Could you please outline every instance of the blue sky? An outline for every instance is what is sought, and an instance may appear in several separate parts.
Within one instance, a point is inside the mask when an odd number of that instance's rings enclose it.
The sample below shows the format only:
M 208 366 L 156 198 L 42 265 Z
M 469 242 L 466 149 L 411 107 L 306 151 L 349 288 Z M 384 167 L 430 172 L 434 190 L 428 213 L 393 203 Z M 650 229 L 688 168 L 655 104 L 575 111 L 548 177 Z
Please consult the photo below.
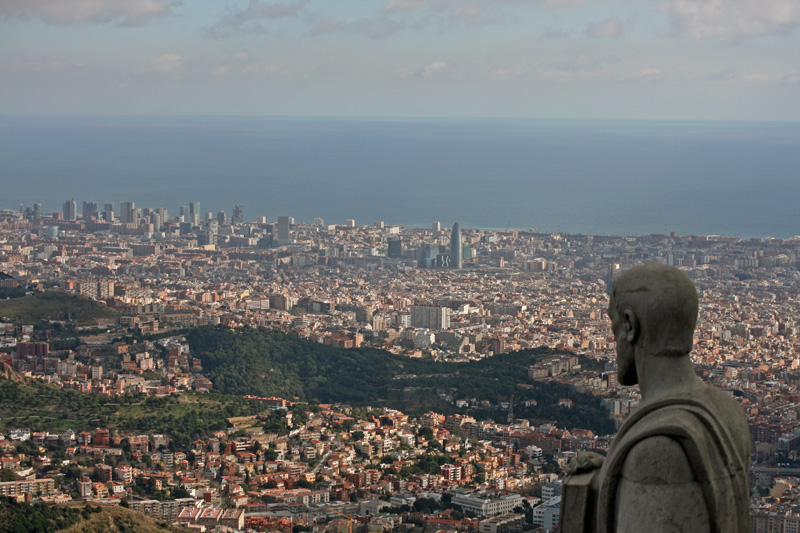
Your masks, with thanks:
M 121 0 L 1 0 L 0 5 L 0 114 L 234 114 L 411 117 L 425 116 L 696 119 L 725 120 L 800 120 L 800 1 L 794 0 Z

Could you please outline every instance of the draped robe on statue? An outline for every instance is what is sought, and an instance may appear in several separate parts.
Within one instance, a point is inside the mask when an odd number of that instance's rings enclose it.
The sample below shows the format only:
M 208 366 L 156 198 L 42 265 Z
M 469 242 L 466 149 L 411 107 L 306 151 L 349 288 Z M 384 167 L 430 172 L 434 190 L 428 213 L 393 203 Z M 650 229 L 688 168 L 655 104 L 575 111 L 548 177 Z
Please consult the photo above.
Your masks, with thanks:
M 680 447 L 702 495 L 704 505 L 703 522 L 707 522 L 707 527 L 697 528 L 715 532 L 745 532 L 750 530 L 749 509 L 745 506 L 737 506 L 736 502 L 748 501 L 749 463 L 749 449 L 741 445 L 744 440 L 734 438 L 735 432 L 748 431 L 746 424 L 739 424 L 735 427 L 726 427 L 728 417 L 719 418 L 719 410 L 731 410 L 731 400 L 715 389 L 707 386 L 698 398 L 675 397 L 640 406 L 626 421 L 617 436 L 603 464 L 599 477 L 600 483 L 597 499 L 596 529 L 600 532 L 613 532 L 619 529 L 617 512 L 622 502 L 618 501 L 620 484 L 623 478 L 623 467 L 630 451 L 638 444 L 652 437 L 666 437 L 676 442 Z M 662 527 L 669 529 L 666 525 L 651 523 L 649 530 L 655 531 Z M 686 511 L 685 509 L 672 509 L 676 515 Z

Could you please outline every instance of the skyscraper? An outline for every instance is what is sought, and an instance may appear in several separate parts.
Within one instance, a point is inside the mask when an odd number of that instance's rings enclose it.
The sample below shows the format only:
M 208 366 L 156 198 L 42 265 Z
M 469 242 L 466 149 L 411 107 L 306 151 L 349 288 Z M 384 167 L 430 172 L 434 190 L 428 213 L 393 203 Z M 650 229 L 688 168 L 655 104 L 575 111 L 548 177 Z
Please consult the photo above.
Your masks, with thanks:
M 66 201 L 63 206 L 63 215 L 65 220 L 76 220 L 76 212 L 77 208 L 75 199 L 71 199 Z
M 84 201 L 82 207 L 82 218 L 87 219 L 94 217 L 95 218 L 98 216 L 99 206 L 97 202 L 90 202 Z
M 458 223 L 455 223 L 452 230 L 450 252 L 451 256 L 450 261 L 450 269 L 462 269 L 462 259 L 463 253 L 460 227 Z
M 291 243 L 290 234 L 290 227 L 294 222 L 293 218 L 288 216 L 279 216 L 277 222 L 278 236 L 278 240 L 279 244 L 283 245 Z
M 109 222 L 113 222 L 114 218 L 114 203 L 105 203 L 104 208 L 103 217 L 105 221 Z
M 200 214 L 200 202 L 190 202 L 189 209 L 189 213 L 190 215 L 194 214 L 198 215 L 199 218 Z
M 163 220 L 159 212 L 157 211 L 152 211 L 148 216 L 150 222 L 153 226 L 153 230 L 156 232 L 160 232 L 162 228 L 162 224 Z
M 38 202 L 33 204 L 33 217 L 34 221 L 38 221 L 42 216 L 42 208 L 41 203 Z
M 402 240 L 399 238 L 391 239 L 391 237 L 388 241 L 388 251 L 387 256 L 390 258 L 398 258 L 402 257 Z
M 120 205 L 120 222 L 125 223 L 130 223 L 134 222 L 135 216 L 135 202 L 122 202 Z
M 242 204 L 236 204 L 233 211 L 232 218 L 232 224 L 240 224 L 244 223 L 244 212 Z

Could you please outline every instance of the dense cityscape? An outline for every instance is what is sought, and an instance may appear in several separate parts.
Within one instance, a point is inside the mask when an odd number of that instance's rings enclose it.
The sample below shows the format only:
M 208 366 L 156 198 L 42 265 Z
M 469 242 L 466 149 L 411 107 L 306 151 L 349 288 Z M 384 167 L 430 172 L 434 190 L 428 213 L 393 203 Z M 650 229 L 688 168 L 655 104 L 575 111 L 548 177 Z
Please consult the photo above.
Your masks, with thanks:
M 88 323 L 72 315 L 31 320 L 0 305 L 0 346 L 4 380 L 145 402 L 215 397 L 221 386 L 193 349 L 191 331 L 202 326 L 237 331 L 258 327 L 340 350 L 372 349 L 419 361 L 468 365 L 509 353 L 547 349 L 523 368 L 528 381 L 513 384 L 518 391 L 507 397 L 480 398 L 450 390 L 439 395 L 448 412 L 406 413 L 389 405 L 351 405 L 346 401 L 321 402 L 297 396 L 240 395 L 259 412 L 227 417 L 226 426 L 189 441 L 169 426 L 146 432 L 119 430 L 112 417 L 104 427 L 59 430 L 3 423 L 0 494 L 28 503 L 82 501 L 127 507 L 172 524 L 215 531 L 552 531 L 558 524 L 563 468 L 578 450 L 607 451 L 614 436 L 558 422 L 586 393 L 599 401 L 613 428 L 618 427 L 639 403 L 638 390 L 616 383 L 614 343 L 607 316 L 608 292 L 616 275 L 635 265 L 655 261 L 682 268 L 694 282 L 700 295 L 700 315 L 692 357 L 699 376 L 739 400 L 748 417 L 752 446 L 751 507 L 752 531 L 796 531 L 800 526 L 800 463 L 794 462 L 800 445 L 798 324 L 800 239 L 743 239 L 726 236 L 659 234 L 635 236 L 566 235 L 524 230 L 481 230 L 434 222 L 427 228 L 357 221 L 298 223 L 289 216 L 247 216 L 241 206 L 214 214 L 192 201 L 175 215 L 162 208 L 140 208 L 131 202 L 100 204 L 69 199 L 57 212 L 44 212 L 40 204 L 0 212 L 0 287 L 3 304 L 55 295 L 92 303 L 105 311 Z M 536 403 L 528 393 L 547 384 L 566 387 L 545 416 L 520 417 Z M 479 415 L 489 408 L 498 414 L 493 420 Z

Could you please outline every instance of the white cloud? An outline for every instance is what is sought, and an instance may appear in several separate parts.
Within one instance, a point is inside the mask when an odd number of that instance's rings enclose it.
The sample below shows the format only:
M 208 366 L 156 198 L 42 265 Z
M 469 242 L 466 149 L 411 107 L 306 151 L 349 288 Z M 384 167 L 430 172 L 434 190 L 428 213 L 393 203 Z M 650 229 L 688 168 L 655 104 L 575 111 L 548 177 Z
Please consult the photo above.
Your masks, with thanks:
M 233 71 L 233 65 L 219 65 L 214 67 L 212 71 L 212 76 L 223 76 Z
M 772 34 L 788 33 L 800 26 L 800 1 L 796 0 L 666 0 L 664 7 L 671 16 L 675 27 L 679 32 L 695 39 L 720 38 L 732 41 Z
M 282 63 L 278 62 L 258 62 L 249 64 L 243 67 L 243 71 L 247 73 L 261 73 L 270 74 L 279 72 L 285 70 L 286 66 Z
M 470 5 L 457 8 L 453 13 L 456 17 L 464 16 L 465 17 L 473 17 L 481 14 L 485 11 L 485 7 L 474 4 Z
M 648 79 L 654 79 L 660 77 L 662 73 L 661 69 L 654 67 L 646 67 L 642 68 L 639 74 L 641 78 Z
M 586 36 L 597 38 L 617 37 L 631 32 L 635 26 L 635 19 L 631 18 L 625 21 L 621 21 L 616 17 L 611 17 L 600 22 L 589 25 L 585 32 Z
M 30 61 L 25 62 L 21 61 L 14 61 L 7 64 L 0 64 L 0 69 L 6 69 L 14 71 L 45 72 L 62 72 L 79 68 L 87 66 L 84 62 L 76 63 L 65 61 L 52 61 L 48 62 Z
M 552 7 L 573 6 L 582 4 L 585 0 L 540 0 L 544 3 Z
M 610 55 L 594 56 L 584 53 L 580 53 L 566 60 L 550 62 L 540 65 L 537 69 L 536 73 L 539 77 L 561 82 L 570 82 L 603 79 L 618 79 L 620 75 L 618 68 L 621 62 L 619 58 Z
M 389 37 L 399 32 L 407 27 L 406 23 L 382 16 L 368 18 L 364 18 L 350 22 L 332 19 L 322 20 L 317 23 L 311 30 L 311 35 L 322 35 L 334 33 L 353 33 L 362 34 L 374 39 L 380 39 Z
M 304 13 L 311 0 L 295 0 L 284 3 L 268 3 L 257 0 L 249 0 L 247 7 L 231 9 L 218 20 L 216 24 L 204 30 L 204 34 L 209 37 L 222 38 L 230 37 L 236 34 L 266 33 L 267 29 L 259 22 L 266 20 L 297 17 Z
M 765 82 L 771 80 L 771 76 L 766 73 L 750 73 L 752 74 L 747 74 L 742 77 L 742 80 L 746 82 Z
M 712 74 L 708 76 L 708 80 L 716 82 L 726 82 L 734 80 L 736 76 L 736 71 L 732 68 L 726 68 Z
M 429 63 L 422 68 L 419 74 L 427 77 L 435 75 L 438 72 L 447 69 L 448 65 L 445 61 L 434 61 Z
M 783 78 L 783 83 L 791 85 L 800 85 L 800 71 L 794 71 L 786 74 Z
M 151 61 L 151 65 L 154 70 L 167 73 L 173 73 L 179 71 L 182 67 L 182 61 L 181 56 L 175 53 L 169 53 L 155 58 Z
M 424 7 L 429 4 L 427 0 L 391 0 L 384 6 L 383 10 L 388 12 L 393 11 L 403 11 L 416 10 Z
M 116 22 L 121 25 L 132 26 L 144 24 L 154 18 L 170 15 L 173 7 L 181 3 L 170 0 L 1 0 L 0 5 L 0 17 L 7 18 L 37 18 L 54 25 L 70 25 L 86 23 L 103 23 Z

